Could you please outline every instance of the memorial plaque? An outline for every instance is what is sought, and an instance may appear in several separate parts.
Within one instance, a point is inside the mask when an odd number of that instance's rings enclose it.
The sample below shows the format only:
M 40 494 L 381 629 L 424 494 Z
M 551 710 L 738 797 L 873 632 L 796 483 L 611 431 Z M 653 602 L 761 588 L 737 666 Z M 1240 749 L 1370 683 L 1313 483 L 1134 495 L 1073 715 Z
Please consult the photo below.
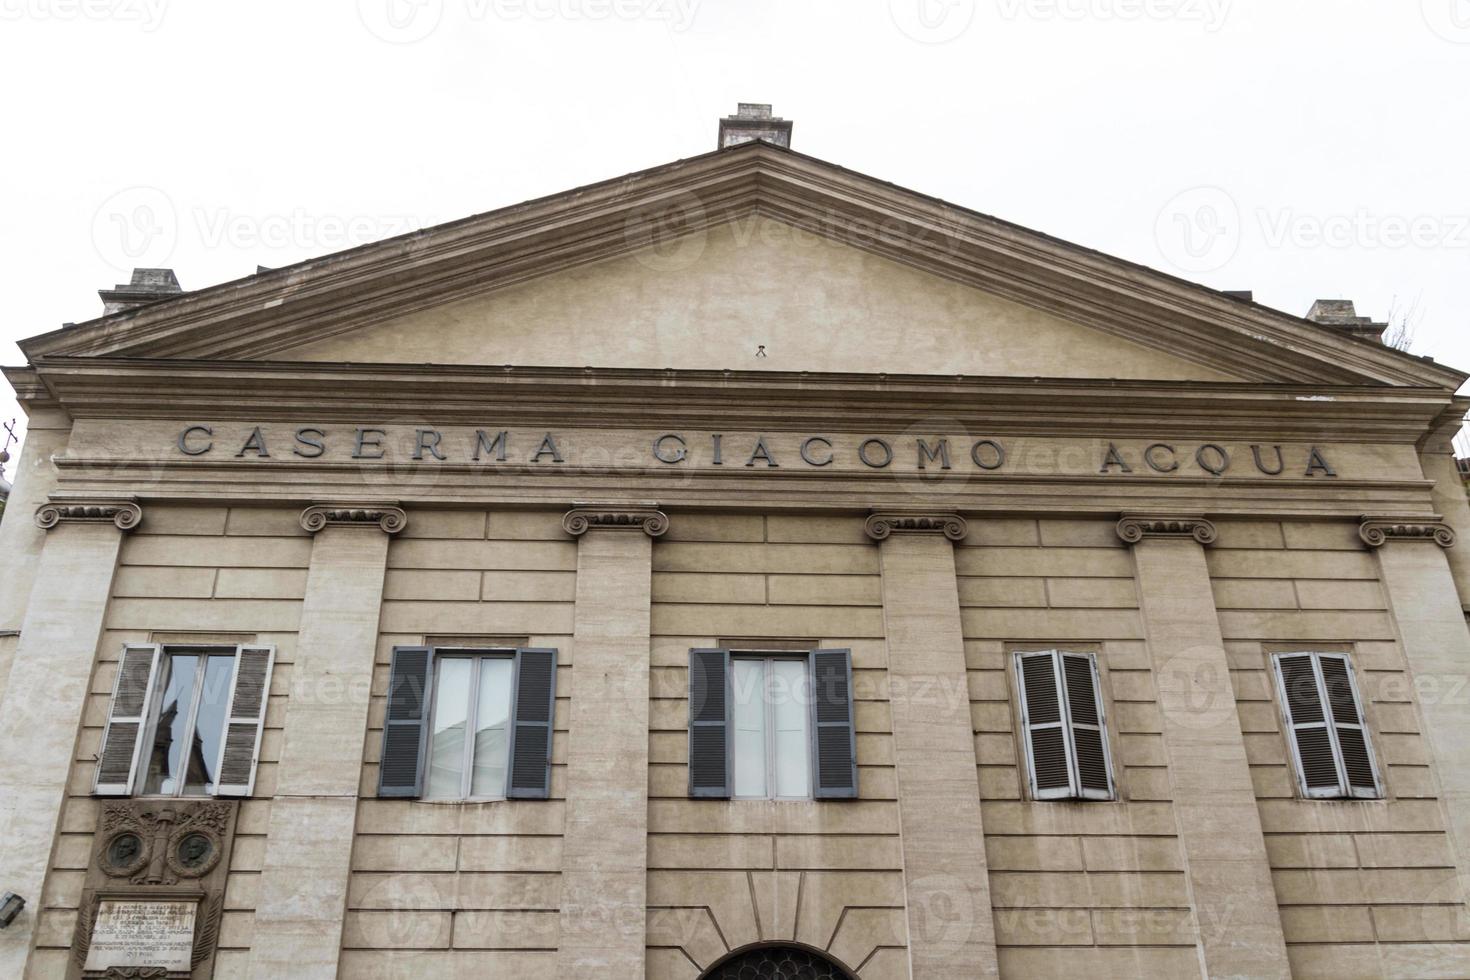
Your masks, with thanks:
M 102 971 L 112 967 L 161 967 L 174 971 L 189 972 L 195 941 L 195 927 L 198 905 L 195 901 L 141 901 L 104 899 L 99 904 L 84 967 L 85 971 Z

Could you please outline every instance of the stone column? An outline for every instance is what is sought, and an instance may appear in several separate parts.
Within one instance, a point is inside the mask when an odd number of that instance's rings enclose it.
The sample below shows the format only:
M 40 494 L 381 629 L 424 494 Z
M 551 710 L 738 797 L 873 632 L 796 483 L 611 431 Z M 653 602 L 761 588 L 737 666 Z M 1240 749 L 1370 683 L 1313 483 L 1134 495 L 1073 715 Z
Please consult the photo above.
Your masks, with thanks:
M 1290 969 L 1258 809 L 1204 550 L 1217 539 L 1213 524 L 1198 518 L 1124 515 L 1117 532 L 1133 549 L 1146 635 L 1159 695 L 1170 783 L 1206 976 L 1214 977 L 1290 978 Z
M 567 753 L 560 937 L 557 970 L 559 976 L 643 977 L 646 931 L 651 567 L 652 539 L 666 532 L 669 518 L 650 506 L 571 509 L 562 522 L 567 532 L 579 538 L 575 605 L 571 707 Z
M 1451 900 L 1463 903 L 1470 894 L 1470 706 L 1466 702 L 1470 669 L 1470 635 L 1445 550 L 1455 546 L 1456 536 L 1451 527 L 1434 516 L 1409 518 L 1365 518 L 1359 532 L 1366 545 L 1376 550 L 1381 577 L 1414 684 L 1420 693 L 1417 698 L 1456 858 L 1461 890 Z
M 137 526 L 143 515 L 132 501 L 46 503 L 35 514 L 34 522 L 48 533 L 38 561 L 5 696 L 0 702 L 0 745 L 5 746 L 5 761 L 0 767 L 0 891 L 12 891 L 26 900 L 27 907 L 9 927 L 0 931 L 0 976 L 22 976 L 41 905 L 41 894 L 57 831 L 121 543 L 121 534 Z
M 57 470 L 51 459 L 65 450 L 70 435 L 70 421 L 59 411 L 34 410 L 30 416 L 24 445 L 13 472 L 13 484 L 0 529 L 0 559 L 4 565 L 4 580 L 0 590 L 0 704 L 3 700 L 7 680 L 47 533 L 34 520 L 35 511 L 47 502 L 57 483 Z
M 882 592 L 908 922 L 910 972 L 914 980 L 998 976 L 998 968 L 953 545 L 968 533 L 964 519 L 952 514 L 876 513 L 867 520 L 864 530 L 880 544 Z
M 251 977 L 334 978 L 337 974 L 366 730 L 389 538 L 406 526 L 405 513 L 394 506 L 312 506 L 302 513 L 301 526 L 315 535 L 290 680 L 276 790 L 271 806 L 249 964 Z
M 1444 447 L 1433 451 L 1426 450 L 1420 453 L 1420 460 L 1425 476 L 1434 482 L 1432 507 L 1442 515 L 1441 520 L 1452 528 L 1457 538 L 1470 537 L 1470 501 L 1467 497 L 1465 481 L 1458 468 L 1452 446 L 1446 437 Z M 1445 553 L 1459 594 L 1461 606 L 1470 612 L 1470 548 L 1452 547 Z M 1460 431 L 1457 424 L 1454 431 Z

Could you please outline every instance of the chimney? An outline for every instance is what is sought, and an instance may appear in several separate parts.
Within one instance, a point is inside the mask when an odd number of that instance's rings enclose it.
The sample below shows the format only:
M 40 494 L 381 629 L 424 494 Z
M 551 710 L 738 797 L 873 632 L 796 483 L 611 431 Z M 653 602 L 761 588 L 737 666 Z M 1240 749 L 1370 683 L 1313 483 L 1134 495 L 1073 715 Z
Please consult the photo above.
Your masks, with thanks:
M 1306 319 L 1321 325 L 1338 329 L 1352 336 L 1371 341 L 1381 343 L 1388 326 L 1386 322 L 1374 322 L 1371 318 L 1357 315 L 1354 302 L 1349 300 L 1317 299 L 1306 315 Z
M 131 310 L 182 294 L 182 290 L 173 270 L 166 268 L 135 268 L 132 273 L 131 282 L 127 284 L 118 284 L 114 289 L 98 291 L 104 303 L 104 316 Z
M 768 104 L 738 103 L 737 114 L 722 118 L 719 122 L 719 135 L 718 148 L 722 149 L 757 140 L 762 140 L 783 147 L 790 147 L 793 122 L 772 115 L 772 106 Z

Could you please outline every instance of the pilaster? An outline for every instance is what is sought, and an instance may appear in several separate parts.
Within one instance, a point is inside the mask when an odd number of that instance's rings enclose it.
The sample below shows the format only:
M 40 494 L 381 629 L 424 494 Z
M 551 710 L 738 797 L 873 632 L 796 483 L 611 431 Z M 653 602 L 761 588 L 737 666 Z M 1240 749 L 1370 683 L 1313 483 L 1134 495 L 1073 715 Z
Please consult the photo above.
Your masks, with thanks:
M 1457 549 L 1455 531 L 1437 516 L 1405 517 L 1365 517 L 1359 532 L 1366 545 L 1376 552 L 1380 576 L 1416 689 L 1425 739 L 1429 745 L 1441 802 L 1450 832 L 1460 884 L 1459 894 L 1439 898 L 1462 904 L 1470 894 L 1470 710 L 1463 695 L 1470 672 L 1470 633 L 1455 587 L 1448 555 Z
M 1125 515 L 1118 525 L 1118 535 L 1132 547 L 1147 639 L 1159 695 L 1170 784 L 1206 977 L 1290 977 L 1290 967 L 1258 809 L 1205 554 L 1217 537 L 1214 525 L 1203 518 L 1174 515 Z
M 578 541 L 572 677 L 574 691 L 569 722 L 558 975 L 644 976 L 646 932 L 651 566 L 653 539 L 667 531 L 668 518 L 654 506 L 577 507 L 566 514 L 562 527 Z
M 0 707 L 0 744 L 7 748 L 0 774 L 0 888 L 25 898 L 28 906 L 10 926 L 0 931 L 0 976 L 18 977 L 23 974 L 42 900 L 41 894 L 60 817 L 123 534 L 141 522 L 142 510 L 131 500 L 47 503 L 36 512 L 34 522 L 45 534 L 9 678 Z
M 383 587 L 390 536 L 406 526 L 405 512 L 392 505 L 314 505 L 301 513 L 302 528 L 315 534 L 286 708 L 276 794 L 272 800 L 248 972 L 255 977 L 334 978 L 337 974 Z
M 870 515 L 864 528 L 879 543 L 884 617 L 907 909 L 910 970 L 912 978 L 996 977 L 998 967 L 953 544 L 966 536 L 967 524 L 958 514 L 885 512 Z

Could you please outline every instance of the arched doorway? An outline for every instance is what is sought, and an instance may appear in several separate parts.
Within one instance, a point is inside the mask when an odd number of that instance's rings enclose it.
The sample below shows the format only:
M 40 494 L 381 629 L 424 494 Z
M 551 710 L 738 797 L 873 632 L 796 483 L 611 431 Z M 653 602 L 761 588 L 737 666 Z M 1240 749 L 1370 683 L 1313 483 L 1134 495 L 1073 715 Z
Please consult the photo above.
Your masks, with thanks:
M 793 944 L 773 944 L 744 948 L 729 954 L 702 974 L 700 980 L 857 980 L 850 971 L 818 950 Z

